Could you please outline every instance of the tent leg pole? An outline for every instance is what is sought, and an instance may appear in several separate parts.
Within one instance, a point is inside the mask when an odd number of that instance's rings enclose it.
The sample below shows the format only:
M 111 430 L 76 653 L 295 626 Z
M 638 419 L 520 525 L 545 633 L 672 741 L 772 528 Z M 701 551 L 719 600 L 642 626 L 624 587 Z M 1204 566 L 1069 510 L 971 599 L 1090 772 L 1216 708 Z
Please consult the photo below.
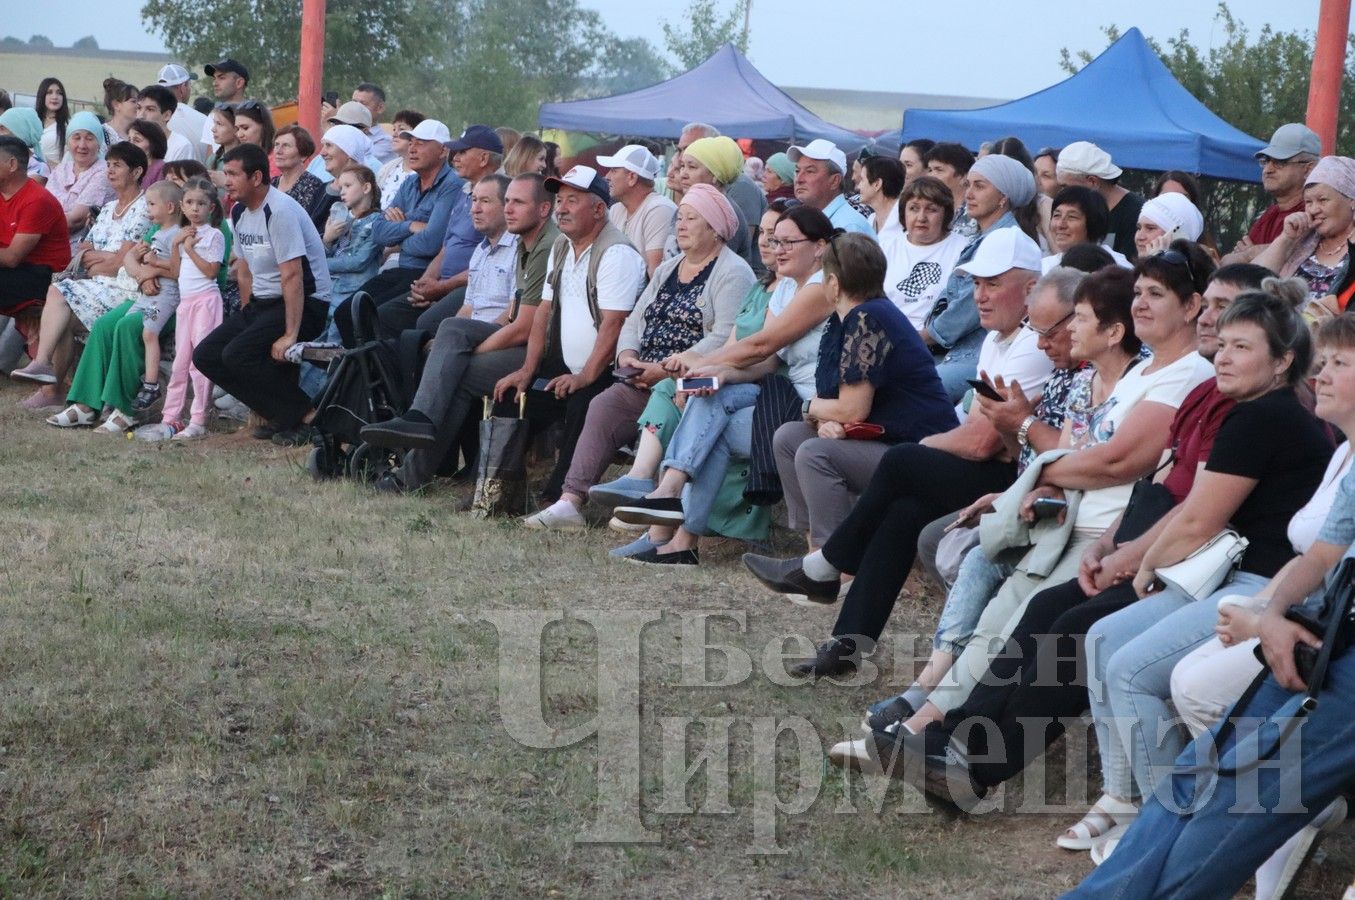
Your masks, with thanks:
M 1335 152 L 1340 97 L 1345 65 L 1345 55 L 1352 0 L 1322 0 L 1311 73 L 1307 112 L 1307 124 L 1319 135 L 1324 155 L 1329 155 Z
M 298 98 L 298 118 L 300 125 L 317 138 L 322 134 L 320 119 L 320 105 L 323 92 L 323 67 L 325 32 L 326 0 L 304 0 L 302 12 Z

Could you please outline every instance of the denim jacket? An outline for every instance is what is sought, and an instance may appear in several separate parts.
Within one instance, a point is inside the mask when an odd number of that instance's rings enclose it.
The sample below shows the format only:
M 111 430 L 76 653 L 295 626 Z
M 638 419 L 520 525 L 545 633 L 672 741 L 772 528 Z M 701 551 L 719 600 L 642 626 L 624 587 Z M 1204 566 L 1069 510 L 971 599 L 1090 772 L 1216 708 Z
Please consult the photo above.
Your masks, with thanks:
M 938 298 L 926 326 L 936 343 L 946 349 L 954 348 L 976 332 L 981 331 L 977 309 L 974 300 L 973 278 L 966 273 L 959 271 L 958 267 L 972 260 L 985 236 L 997 229 L 1005 227 L 1019 227 L 1012 213 L 1008 210 L 991 227 L 972 238 L 961 252 L 945 286 Z
M 335 306 L 347 299 L 363 284 L 378 273 L 381 257 L 381 246 L 373 239 L 373 230 L 378 221 L 384 220 L 379 209 L 351 222 L 347 231 L 333 244 L 327 247 L 328 266 L 333 281 L 331 305 Z

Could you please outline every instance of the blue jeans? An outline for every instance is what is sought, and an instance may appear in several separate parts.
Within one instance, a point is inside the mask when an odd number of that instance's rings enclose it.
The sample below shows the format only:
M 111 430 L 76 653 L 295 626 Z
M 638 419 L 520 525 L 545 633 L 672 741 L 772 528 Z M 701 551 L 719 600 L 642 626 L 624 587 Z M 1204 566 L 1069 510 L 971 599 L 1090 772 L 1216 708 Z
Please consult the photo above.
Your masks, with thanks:
M 1317 707 L 1271 759 L 1255 772 L 1236 777 L 1198 776 L 1178 770 L 1165 782 L 1164 798 L 1151 797 L 1112 855 L 1067 897 L 1127 900 L 1152 897 L 1207 898 L 1234 896 L 1264 861 L 1355 780 L 1355 651 L 1333 660 Z M 1291 693 L 1268 678 L 1246 706 L 1229 713 L 1242 719 L 1221 749 L 1225 766 L 1256 759 L 1259 748 L 1273 747 L 1277 728 L 1294 714 L 1303 695 Z M 1201 736 L 1178 757 L 1178 766 L 1189 767 L 1207 756 L 1218 729 Z M 1184 815 L 1163 804 L 1168 799 Z M 1198 787 L 1199 799 L 1191 809 Z
M 985 329 L 980 328 L 962 339 L 943 356 L 936 364 L 937 372 L 952 402 L 958 404 L 970 387 L 966 381 L 976 377 L 980 349 L 988 333 Z
M 668 446 L 662 468 L 674 468 L 687 474 L 690 480 L 684 490 L 684 529 L 696 535 L 709 535 L 708 523 L 732 456 L 750 456 L 753 411 L 760 389 L 757 384 L 726 384 L 710 397 L 689 396 L 681 419 Z
M 1253 594 L 1267 583 L 1266 577 L 1237 571 L 1215 593 L 1199 601 L 1172 589 L 1150 595 L 1092 625 L 1087 638 L 1090 668 L 1089 693 L 1100 746 L 1105 793 L 1124 799 L 1149 795 L 1180 753 L 1187 737 L 1184 727 L 1169 709 L 1171 671 L 1180 660 L 1214 636 L 1218 598 L 1230 594 Z
M 1007 578 L 1015 571 L 1014 566 L 994 563 L 986 555 L 981 546 L 976 546 L 966 554 L 959 568 L 954 585 L 949 590 L 939 619 L 933 644 L 935 649 L 959 656 L 972 637 L 982 613 Z

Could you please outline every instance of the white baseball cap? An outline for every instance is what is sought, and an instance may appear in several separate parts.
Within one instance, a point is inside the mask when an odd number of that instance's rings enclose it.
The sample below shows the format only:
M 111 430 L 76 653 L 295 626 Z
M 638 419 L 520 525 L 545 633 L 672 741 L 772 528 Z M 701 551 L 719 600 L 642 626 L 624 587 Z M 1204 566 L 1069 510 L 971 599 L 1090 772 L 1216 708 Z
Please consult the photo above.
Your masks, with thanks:
M 955 267 L 959 270 L 977 278 L 989 278 L 1001 275 L 1013 269 L 1024 269 L 1037 273 L 1041 271 L 1042 256 L 1039 246 L 1017 226 L 998 228 L 984 237 L 972 259 Z
M 575 165 L 569 171 L 559 178 L 545 178 L 544 187 L 548 193 L 556 194 L 566 185 L 577 190 L 595 195 L 610 205 L 612 200 L 607 182 L 594 168 L 584 165 Z
M 445 124 L 437 120 L 431 119 L 425 119 L 414 128 L 402 130 L 399 134 L 403 137 L 410 137 L 421 140 L 434 141 L 440 144 L 446 144 L 452 139 L 449 130 Z
M 1120 177 L 1122 169 L 1114 164 L 1109 153 L 1090 142 L 1078 141 L 1069 144 L 1059 152 L 1056 165 L 1056 171 L 1080 175 L 1094 176 L 1104 179 L 1114 179 Z
M 198 78 L 197 74 L 178 64 L 167 64 L 160 69 L 158 77 L 158 84 L 166 86 L 176 86 Z
M 830 141 L 823 139 L 816 139 L 804 146 L 792 146 L 786 151 L 789 159 L 793 162 L 799 162 L 802 157 L 817 160 L 828 161 L 835 165 L 840 173 L 845 174 L 847 170 L 846 157 L 843 151 Z
M 604 168 L 623 168 L 646 180 L 653 181 L 657 178 L 659 167 L 658 161 L 648 149 L 640 145 L 631 144 L 621 147 L 613 156 L 597 156 L 597 163 Z

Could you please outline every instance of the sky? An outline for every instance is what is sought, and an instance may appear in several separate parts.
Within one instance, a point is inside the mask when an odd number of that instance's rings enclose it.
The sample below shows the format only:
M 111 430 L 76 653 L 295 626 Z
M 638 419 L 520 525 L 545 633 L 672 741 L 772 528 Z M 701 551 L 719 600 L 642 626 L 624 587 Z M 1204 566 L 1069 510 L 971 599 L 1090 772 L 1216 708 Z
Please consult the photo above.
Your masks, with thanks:
M 767 77 L 781 86 L 861 89 L 1010 99 L 1036 91 L 1067 76 L 1058 66 L 1060 49 L 1100 51 L 1106 43 L 1100 29 L 1113 23 L 1123 30 L 1136 25 L 1148 36 L 1164 41 L 1186 27 L 1194 44 L 1207 50 L 1222 34 L 1214 19 L 1216 0 L 1133 0 L 1127 4 L 1080 0 L 971 0 L 955 8 L 944 2 L 912 0 L 752 0 L 750 59 Z M 27 4 L 15 0 L 0 19 L 0 33 L 25 38 L 43 32 L 59 46 L 67 46 L 93 30 L 103 49 L 163 50 L 162 43 L 139 22 L 140 0 L 49 0 Z M 688 7 L 688 0 L 581 0 L 582 5 L 598 10 L 613 31 L 623 36 L 643 36 L 662 46 L 661 20 L 680 22 Z M 1315 30 L 1319 0 L 1228 0 L 1233 16 L 1254 33 L 1267 24 L 1280 31 Z M 728 8 L 734 0 L 716 0 Z

